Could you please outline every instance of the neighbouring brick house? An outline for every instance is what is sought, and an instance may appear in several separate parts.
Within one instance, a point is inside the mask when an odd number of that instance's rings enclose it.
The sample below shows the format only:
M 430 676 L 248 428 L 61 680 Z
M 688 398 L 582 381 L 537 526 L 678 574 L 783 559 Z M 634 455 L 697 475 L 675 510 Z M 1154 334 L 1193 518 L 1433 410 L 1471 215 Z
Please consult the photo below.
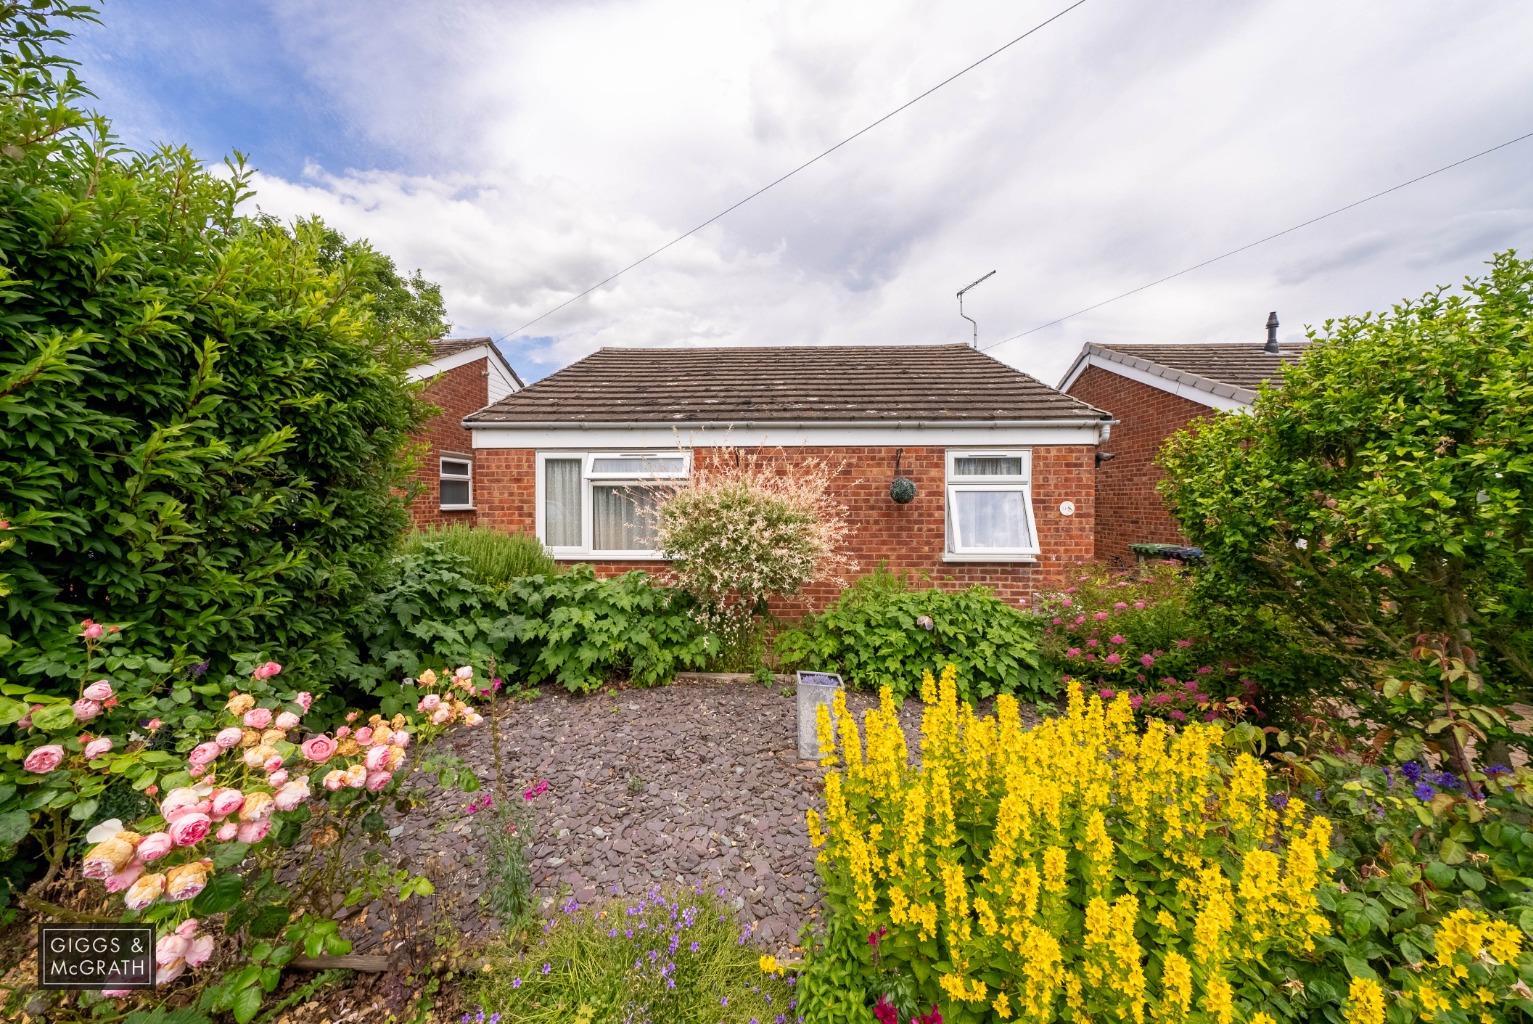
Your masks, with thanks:
M 1277 344 L 1275 313 L 1269 321 L 1269 343 L 1087 344 L 1060 383 L 1061 391 L 1113 414 L 1115 424 L 1096 474 L 1096 558 L 1116 564 L 1131 564 L 1136 558 L 1129 545 L 1139 543 L 1186 544 L 1156 489 L 1162 475 L 1153 462 L 1162 444 L 1174 433 L 1215 410 L 1239 410 L 1249 407 L 1261 382 L 1280 376 L 1280 367 L 1299 358 L 1308 343 Z
M 851 551 L 865 572 L 880 565 L 917 571 L 953 585 L 984 583 L 1015 603 L 1062 581 L 1067 567 L 1093 558 L 1095 451 L 1110 416 L 964 345 L 735 348 L 606 348 L 465 418 L 463 426 L 473 432 L 478 522 L 494 528 L 535 533 L 561 561 L 591 562 L 603 574 L 658 566 L 641 509 L 669 482 L 686 478 L 696 460 L 716 458 L 724 447 L 754 451 L 762 459 L 802 460 L 821 458 L 839 466 L 837 496 L 852 512 Z M 903 505 L 890 496 L 896 470 L 915 484 L 915 497 Z M 835 592 L 823 586 L 782 612 L 822 606 Z
M 421 397 L 443 411 L 424 423 L 416 438 L 427 446 L 417 474 L 423 488 L 410 507 L 417 528 L 457 523 L 474 524 L 477 519 L 472 436 L 462 425 L 464 417 L 523 388 L 521 380 L 489 337 L 431 341 L 431 361 L 411 369 L 408 378 L 413 381 L 428 380 Z

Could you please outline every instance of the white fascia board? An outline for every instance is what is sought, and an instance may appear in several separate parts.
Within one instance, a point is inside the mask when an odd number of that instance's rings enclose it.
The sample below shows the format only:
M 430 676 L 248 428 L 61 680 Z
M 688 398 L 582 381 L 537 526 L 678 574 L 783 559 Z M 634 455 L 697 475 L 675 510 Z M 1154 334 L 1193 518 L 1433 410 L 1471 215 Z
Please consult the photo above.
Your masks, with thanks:
M 493 344 L 474 347 L 413 367 L 408 371 L 407 379 L 413 382 L 430 378 L 481 359 L 489 359 L 490 403 L 494 402 L 508 394 L 521 390 L 524 385 L 502 353 Z M 494 394 L 498 387 L 504 388 L 499 395 Z
M 1044 445 L 1097 445 L 1103 420 L 965 423 L 736 424 L 679 424 L 674 427 L 656 423 L 526 424 L 495 425 L 471 422 L 463 424 L 472 432 L 474 449 L 611 449 L 662 450 L 672 448 L 743 447 L 861 447 L 934 446 L 1021 447 Z
M 1219 384 L 1194 375 L 1163 368 L 1164 372 L 1160 373 L 1103 355 L 1100 351 L 1091 351 L 1095 347 L 1088 345 L 1059 386 L 1059 390 L 1066 392 L 1087 368 L 1094 366 L 1146 385 L 1212 408 L 1227 411 L 1249 411 L 1250 401 L 1241 397 L 1253 394 L 1245 389 Z M 1147 366 L 1157 365 L 1141 359 L 1134 360 Z M 1214 387 L 1229 394 L 1215 393 Z

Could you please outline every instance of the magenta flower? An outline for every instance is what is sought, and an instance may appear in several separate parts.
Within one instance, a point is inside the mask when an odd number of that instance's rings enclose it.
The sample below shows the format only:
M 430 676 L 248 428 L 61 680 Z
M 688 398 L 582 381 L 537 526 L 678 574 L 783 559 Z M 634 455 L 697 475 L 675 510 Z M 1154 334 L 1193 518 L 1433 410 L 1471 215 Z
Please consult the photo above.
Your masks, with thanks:
M 1093 614 L 1093 618 L 1098 621 L 1103 621 L 1109 618 L 1109 614 L 1106 612 L 1098 612 Z
M 1153 656 L 1149 654 L 1143 654 L 1140 659 L 1141 664 L 1148 668 L 1154 666 L 1155 660 Z
M 1126 638 L 1120 634 L 1115 634 L 1110 638 L 1110 642 L 1116 645 L 1120 645 L 1126 642 Z
M 1077 647 L 1073 647 L 1068 649 L 1066 653 L 1068 657 L 1072 658 L 1079 657 L 1081 653 L 1081 648 Z
M 1122 611 L 1128 609 L 1128 603 L 1121 601 L 1114 603 L 1114 609 L 1118 611 Z
M 1122 657 L 1116 653 L 1111 653 L 1104 659 L 1108 665 L 1117 665 L 1122 663 Z
M 1116 695 L 1114 690 L 1105 688 L 1100 691 L 1099 696 L 1105 701 L 1114 699 Z

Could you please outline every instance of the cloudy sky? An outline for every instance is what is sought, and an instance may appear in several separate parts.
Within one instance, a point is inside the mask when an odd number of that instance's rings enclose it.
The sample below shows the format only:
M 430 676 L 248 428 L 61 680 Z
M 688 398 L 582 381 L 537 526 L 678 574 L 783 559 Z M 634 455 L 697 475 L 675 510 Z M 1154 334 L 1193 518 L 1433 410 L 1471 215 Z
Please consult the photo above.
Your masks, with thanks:
M 1446 5 L 1439 0 L 1091 1 L 663 255 L 518 334 L 516 328 L 712 215 L 1068 5 L 1071 0 L 879 0 L 872 2 L 336 0 L 107 0 L 101 26 L 82 33 L 69 48 L 121 136 L 130 143 L 184 142 L 211 162 L 238 148 L 258 169 L 259 206 L 284 218 L 314 213 L 442 284 L 456 334 L 495 335 L 525 378 L 538 378 L 602 345 L 901 343 L 967 341 L 953 293 L 989 270 L 999 271 L 965 300 L 992 355 L 1054 383 L 1084 341 L 1261 341 L 1267 311 L 1278 310 L 1285 340 L 1330 317 L 1377 308 L 1474 273 L 1495 249 L 1533 247 L 1533 138 L 1188 276 L 1011 342 L 1020 332 L 1533 130 L 1533 5 L 1512 0 Z

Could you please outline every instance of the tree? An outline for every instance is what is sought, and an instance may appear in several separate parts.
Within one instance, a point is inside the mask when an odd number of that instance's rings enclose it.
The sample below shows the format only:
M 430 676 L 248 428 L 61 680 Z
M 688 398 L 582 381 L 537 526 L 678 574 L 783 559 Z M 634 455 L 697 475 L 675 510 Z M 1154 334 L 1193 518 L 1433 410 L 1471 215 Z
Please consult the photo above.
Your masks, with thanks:
M 77 109 L 85 89 L 50 48 L 88 10 L 52 0 L 0 10 L 0 352 L 0 584 L 10 651 L 0 651 L 0 676 L 63 673 L 50 651 L 84 617 L 135 626 L 134 636 L 159 658 L 228 663 L 231 656 L 254 649 L 318 654 L 337 647 L 351 611 L 368 591 L 408 520 L 397 489 L 406 479 L 401 451 L 424 412 L 380 336 L 411 336 L 429 321 L 433 292 L 408 285 L 414 304 L 396 301 L 386 257 L 306 223 L 286 233 L 235 212 L 250 195 L 248 170 L 237 156 L 224 176 L 212 174 L 184 147 L 135 154 L 115 143 L 105 120 Z
M 1503 703 L 1533 685 L 1533 419 L 1526 414 L 1533 399 L 1533 264 L 1508 251 L 1494 257 L 1488 277 L 1469 280 L 1459 294 L 1440 288 L 1385 313 L 1328 321 L 1300 362 L 1286 369 L 1281 385 L 1264 387 L 1248 414 L 1228 414 L 1172 438 L 1161 455 L 1166 499 L 1190 539 L 1206 553 L 1197 586 L 1203 605 L 1233 634 L 1293 644 L 1320 669 L 1306 680 L 1339 679 L 1349 702 L 1376 721 L 1418 721 L 1432 734 L 1457 731 L 1461 739 L 1496 724 L 1496 715 L 1476 704 Z M 1442 704 L 1424 711 L 1401 706 L 1402 693 L 1418 695 L 1439 694 Z M 1482 675 L 1491 690 L 1473 689 Z

